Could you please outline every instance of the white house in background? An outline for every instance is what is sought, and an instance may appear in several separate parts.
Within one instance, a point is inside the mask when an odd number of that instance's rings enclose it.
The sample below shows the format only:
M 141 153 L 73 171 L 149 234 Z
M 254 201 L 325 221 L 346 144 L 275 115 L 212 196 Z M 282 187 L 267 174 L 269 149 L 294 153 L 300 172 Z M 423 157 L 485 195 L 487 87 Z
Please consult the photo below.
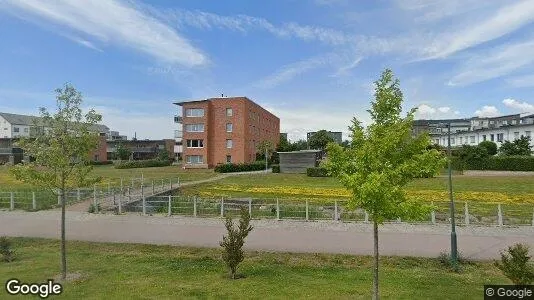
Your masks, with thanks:
M 22 137 L 28 137 L 34 134 L 36 128 L 35 124 L 40 120 L 40 117 L 7 113 L 0 112 L 0 139 L 10 139 Z M 98 124 L 93 126 L 94 130 L 99 132 L 101 134 L 105 134 L 108 140 L 113 139 L 110 129 L 104 125 Z M 119 136 L 117 131 L 112 133 L 116 133 L 115 137 L 126 138 L 125 136 Z
M 457 147 L 463 145 L 477 145 L 481 142 L 486 140 L 495 142 L 499 148 L 505 141 L 513 141 L 525 136 L 531 138 L 530 143 L 534 148 L 534 114 L 526 113 L 516 115 L 491 118 L 478 118 L 473 120 L 472 127 L 468 130 L 456 132 L 451 132 L 451 147 Z M 448 145 L 448 137 L 446 133 L 442 133 L 441 135 L 432 137 L 433 142 L 445 147 Z

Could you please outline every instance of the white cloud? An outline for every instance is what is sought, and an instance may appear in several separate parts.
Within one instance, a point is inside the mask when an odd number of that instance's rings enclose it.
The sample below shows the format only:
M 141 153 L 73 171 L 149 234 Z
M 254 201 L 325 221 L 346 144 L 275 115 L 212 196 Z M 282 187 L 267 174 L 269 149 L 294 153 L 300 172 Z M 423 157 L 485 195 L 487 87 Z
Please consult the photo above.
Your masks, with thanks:
M 525 0 L 510 4 L 503 7 L 498 10 L 493 14 L 483 18 L 478 18 L 474 22 L 466 23 L 464 28 L 453 32 L 443 34 L 437 38 L 435 43 L 428 48 L 429 59 L 438 58 L 443 58 L 455 53 L 492 40 L 502 37 L 523 27 L 534 21 L 534 1 L 529 0 Z
M 530 41 L 502 46 L 491 50 L 485 53 L 479 53 L 473 56 L 465 62 L 460 73 L 456 75 L 450 80 L 449 85 L 458 86 L 462 86 L 480 82 L 495 78 L 497 78 L 534 63 L 534 56 L 525 53 L 534 53 L 534 39 Z
M 331 77 L 336 77 L 345 76 L 349 74 L 351 70 L 358 66 L 360 62 L 361 62 L 363 58 L 361 57 L 357 57 L 357 58 L 347 65 L 345 65 L 337 69 L 336 73 L 332 74 Z
M 438 0 L 395 0 L 396 4 L 402 9 L 412 13 L 416 16 L 415 20 L 425 22 L 435 22 L 440 20 L 465 14 L 474 10 L 478 10 L 485 6 L 495 4 L 490 1 L 468 0 L 450 0 L 446 1 Z
M 511 108 L 521 113 L 526 112 L 534 113 L 534 105 L 526 102 L 521 102 L 517 100 L 509 98 L 507 98 L 502 101 L 505 106 L 509 108 Z
M 420 105 L 419 105 L 415 115 L 416 119 L 434 119 L 451 118 L 455 117 L 460 113 L 457 111 L 451 111 L 451 108 L 447 106 L 437 107 L 437 108 L 427 104 L 422 104 Z
M 475 115 L 479 117 L 495 117 L 499 115 L 500 115 L 500 113 L 498 109 L 494 106 L 484 106 L 480 109 L 475 111 Z
M 522 76 L 519 76 L 513 77 L 506 79 L 506 81 L 510 86 L 518 88 L 529 87 L 534 87 L 534 75 L 526 75 Z
M 7 4 L 0 7 L 12 12 L 17 16 L 28 19 L 38 18 L 65 27 L 70 30 L 87 35 L 105 44 L 115 44 L 119 46 L 131 48 L 135 50 L 149 55 L 162 62 L 190 67 L 207 64 L 207 59 L 204 54 L 174 30 L 143 11 L 137 9 L 128 2 L 117 0 L 93 0 L 89 1 L 77 0 L 42 1 L 36 0 L 8 0 Z M 80 43 L 90 47 L 95 45 L 84 39 Z

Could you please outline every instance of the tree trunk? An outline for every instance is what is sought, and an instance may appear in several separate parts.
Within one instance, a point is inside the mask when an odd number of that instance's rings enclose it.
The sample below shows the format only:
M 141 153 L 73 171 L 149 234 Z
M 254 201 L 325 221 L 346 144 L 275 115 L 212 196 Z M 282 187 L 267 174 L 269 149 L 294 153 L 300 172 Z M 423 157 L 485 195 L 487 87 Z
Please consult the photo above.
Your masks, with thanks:
M 65 211 L 66 207 L 65 190 L 64 187 L 61 191 L 61 272 L 62 272 L 61 276 L 64 281 L 66 278 L 67 271 L 66 252 L 66 241 L 65 220 Z
M 378 224 L 376 220 L 373 221 L 374 225 L 373 233 L 374 241 L 374 268 L 373 289 L 373 300 L 378 300 L 379 298 L 379 280 L 378 276 L 379 272 L 379 261 L 378 240 Z

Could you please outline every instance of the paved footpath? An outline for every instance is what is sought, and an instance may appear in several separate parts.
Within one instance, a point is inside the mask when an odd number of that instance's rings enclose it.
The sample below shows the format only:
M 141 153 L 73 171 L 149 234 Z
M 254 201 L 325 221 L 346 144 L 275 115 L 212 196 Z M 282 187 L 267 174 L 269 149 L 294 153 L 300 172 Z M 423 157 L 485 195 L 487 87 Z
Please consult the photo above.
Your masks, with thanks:
M 161 244 L 207 247 L 217 247 L 225 231 L 222 219 L 211 219 L 173 216 L 173 217 L 156 216 L 92 214 L 68 211 L 67 216 L 67 239 L 74 240 L 105 242 Z M 371 224 L 353 223 L 340 223 L 331 221 L 311 222 L 296 221 L 254 220 L 254 229 L 246 240 L 246 248 L 256 250 L 323 253 L 372 254 L 372 228 Z M 386 224 L 379 228 L 380 252 L 385 255 L 437 257 L 442 251 L 450 251 L 450 227 L 445 225 Z M 489 259 L 498 258 L 499 252 L 508 246 L 518 242 L 526 243 L 534 248 L 534 227 L 528 226 L 516 228 L 498 227 L 458 227 L 458 243 L 460 252 L 465 256 L 474 259 Z M 0 211 L 0 235 L 30 237 L 59 238 L 59 216 L 59 211 L 19 212 Z

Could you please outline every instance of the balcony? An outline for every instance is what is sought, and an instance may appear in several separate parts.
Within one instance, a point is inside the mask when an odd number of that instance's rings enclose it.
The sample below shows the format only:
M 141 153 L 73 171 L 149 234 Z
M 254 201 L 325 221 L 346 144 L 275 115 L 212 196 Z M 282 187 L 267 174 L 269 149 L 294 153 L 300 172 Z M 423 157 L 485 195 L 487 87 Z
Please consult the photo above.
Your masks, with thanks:
M 175 115 L 174 118 L 174 122 L 177 123 L 181 123 L 179 124 L 183 123 L 183 117 L 181 116 Z
M 183 138 L 183 131 L 181 130 L 175 130 L 174 133 L 174 138 L 176 139 Z

